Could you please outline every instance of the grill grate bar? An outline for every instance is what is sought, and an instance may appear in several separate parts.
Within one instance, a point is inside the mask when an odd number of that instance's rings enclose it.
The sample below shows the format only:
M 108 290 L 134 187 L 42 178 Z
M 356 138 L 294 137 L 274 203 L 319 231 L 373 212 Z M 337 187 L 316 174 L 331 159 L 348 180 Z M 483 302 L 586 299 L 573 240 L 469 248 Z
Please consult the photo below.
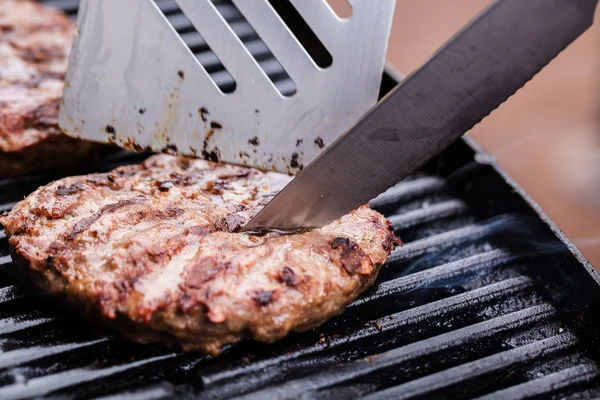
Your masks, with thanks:
M 303 357 L 344 345 L 348 345 L 357 341 L 376 336 L 380 333 L 401 328 L 408 329 L 411 325 L 424 324 L 429 324 L 431 320 L 469 308 L 474 304 L 483 305 L 492 299 L 496 300 L 516 293 L 532 286 L 532 282 L 527 278 L 522 277 L 510 279 L 468 292 L 383 317 L 376 320 L 364 328 L 356 330 L 351 333 L 329 338 L 324 342 L 318 341 L 312 345 L 303 348 L 297 351 L 283 354 L 275 357 L 255 362 L 245 366 L 232 368 L 228 365 L 220 372 L 202 376 L 202 381 L 205 387 L 245 375 L 257 373 L 262 370 Z
M 6 334 L 16 332 L 43 324 L 51 322 L 56 320 L 56 318 L 48 317 L 50 318 L 41 318 L 30 315 L 20 315 L 22 316 L 12 317 L 0 319 L 0 334 Z
M 140 390 L 132 392 L 128 392 L 96 398 L 96 400 L 154 400 L 166 398 L 173 398 L 174 396 L 173 389 L 165 385 L 156 385 Z
M 485 236 L 488 231 L 487 227 L 473 224 L 445 232 L 422 239 L 417 240 L 408 243 L 401 247 L 395 249 L 388 258 L 387 263 L 391 264 L 410 259 L 427 253 L 431 251 L 458 245 L 470 241 L 476 240 Z
M 0 288 L 0 304 L 25 297 L 25 293 L 19 288 L 13 285 L 2 288 Z
M 0 205 L 0 214 L 4 212 L 7 212 L 11 210 L 17 202 L 9 202 Z
M 561 371 L 549 374 L 541 378 L 536 379 L 480 397 L 476 400 L 515 400 L 529 398 L 536 396 L 545 395 L 575 385 L 587 382 L 599 376 L 600 374 L 596 366 L 589 364 L 582 364 Z
M 570 348 L 576 343 L 576 339 L 571 333 L 564 333 L 503 352 L 468 363 L 400 385 L 379 392 L 364 398 L 371 400 L 392 398 L 397 399 L 405 399 L 430 394 L 446 387 L 497 371 L 517 363 L 522 363 Z
M 555 309 L 548 304 L 542 304 L 508 314 L 406 345 L 380 354 L 373 358 L 356 360 L 346 364 L 336 366 L 336 368 L 328 370 L 277 386 L 271 387 L 251 394 L 248 396 L 259 398 L 293 398 L 310 391 L 319 390 L 356 379 L 390 367 L 397 366 L 408 361 L 454 348 L 470 345 L 475 341 L 496 335 L 500 332 L 514 330 L 540 322 L 555 315 Z
M 470 272 L 475 272 L 483 269 L 487 269 L 501 265 L 509 261 L 511 258 L 510 254 L 502 250 L 493 250 L 487 252 L 418 272 L 402 277 L 382 282 L 362 296 L 355 300 L 348 308 L 354 307 L 378 299 L 394 294 L 398 294 L 412 290 L 420 286 L 426 286 L 439 281 L 463 275 Z
M 9 255 L 5 256 L 0 257 L 0 267 L 2 267 L 11 263 L 12 261 L 11 256 Z
M 5 234 L 4 230 L 0 230 L 0 240 L 3 240 L 7 238 L 6 234 Z
M 419 197 L 434 193 L 443 190 L 446 184 L 441 178 L 435 177 L 425 177 L 407 181 L 402 181 L 370 201 L 369 205 L 375 208 L 389 205 L 393 205 Z
M 21 382 L 5 386 L 0 388 L 0 398 L 7 399 L 28 398 L 46 395 L 55 391 L 79 384 L 110 376 L 148 364 L 180 356 L 180 354 L 170 353 L 133 362 L 106 368 L 94 369 L 75 369 L 48 375 L 32 379 L 22 383 Z
M 440 220 L 444 218 L 453 217 L 465 213 L 468 209 L 467 205 L 462 201 L 458 200 L 449 200 L 443 202 L 423 207 L 419 209 L 404 212 L 400 214 L 389 216 L 388 219 L 392 224 L 396 231 L 409 228 L 424 223 Z
M 23 363 L 41 359 L 47 357 L 52 356 L 86 347 L 89 347 L 97 344 L 106 342 L 111 339 L 107 337 L 84 342 L 63 344 L 48 346 L 39 346 L 9 351 L 0 353 L 0 368 L 4 368 L 18 365 Z

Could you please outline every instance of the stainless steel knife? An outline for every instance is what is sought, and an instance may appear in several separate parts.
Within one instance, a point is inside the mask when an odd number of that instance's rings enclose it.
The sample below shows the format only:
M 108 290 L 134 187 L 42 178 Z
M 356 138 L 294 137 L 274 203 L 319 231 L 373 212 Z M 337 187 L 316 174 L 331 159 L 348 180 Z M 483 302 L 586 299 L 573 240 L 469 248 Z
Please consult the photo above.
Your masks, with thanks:
M 407 78 L 322 153 L 246 225 L 245 229 L 271 228 L 284 229 L 319 227 L 364 204 L 421 166 L 469 130 L 520 88 L 551 60 L 591 25 L 598 0 L 498 0 L 490 6 L 451 39 L 426 63 Z

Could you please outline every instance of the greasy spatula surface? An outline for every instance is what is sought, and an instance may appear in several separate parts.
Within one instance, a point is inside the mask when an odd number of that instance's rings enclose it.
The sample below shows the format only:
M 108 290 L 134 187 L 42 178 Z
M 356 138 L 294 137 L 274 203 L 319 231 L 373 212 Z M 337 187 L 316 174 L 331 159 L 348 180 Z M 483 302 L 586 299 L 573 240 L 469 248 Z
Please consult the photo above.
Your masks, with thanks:
M 226 2 L 215 0 L 177 0 L 172 2 L 174 9 L 181 10 L 202 37 L 196 45 L 210 48 L 235 83 L 225 90 L 199 61 L 173 26 L 177 23 L 152 0 L 132 0 L 125 2 L 84 0 L 81 5 L 76 36 L 70 62 L 60 119 L 61 126 L 69 135 L 99 141 L 112 142 L 127 148 L 164 150 L 216 160 L 294 173 L 314 159 L 322 149 L 342 133 L 376 102 L 395 0 L 379 0 L 376 5 L 363 1 L 349 1 L 353 9 L 352 16 L 340 19 L 324 0 L 233 0 Z M 291 88 L 283 88 L 269 79 L 267 67 L 256 55 L 256 46 L 274 55 L 277 63 L 292 82 Z M 228 13 L 234 12 L 239 20 L 246 20 L 252 28 L 241 30 Z M 319 48 L 324 57 L 315 56 L 313 48 Z

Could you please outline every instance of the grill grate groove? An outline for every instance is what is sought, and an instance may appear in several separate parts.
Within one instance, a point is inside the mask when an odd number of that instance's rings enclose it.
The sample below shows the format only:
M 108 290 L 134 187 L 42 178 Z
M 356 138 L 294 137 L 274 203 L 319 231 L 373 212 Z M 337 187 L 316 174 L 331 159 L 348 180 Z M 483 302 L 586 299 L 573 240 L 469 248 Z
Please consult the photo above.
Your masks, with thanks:
M 17 383 L 0 388 L 0 398 L 4 399 L 30 397 L 35 396 L 42 396 L 57 390 L 63 388 L 87 382 L 106 377 L 148 364 L 178 356 L 175 353 L 159 356 L 124 364 L 96 370 L 80 369 L 76 369 L 32 379 L 24 383 Z
M 589 364 L 582 364 L 554 373 L 514 386 L 510 388 L 498 391 L 478 398 L 478 400 L 485 400 L 500 399 L 513 400 L 529 398 L 549 393 L 549 387 L 553 390 L 561 389 L 576 384 L 586 382 L 599 376 L 599 372 L 597 367 Z
M 443 388 L 462 382 L 467 382 L 472 378 L 501 370 L 510 365 L 527 362 L 535 358 L 545 357 L 573 346 L 576 338 L 570 334 L 565 333 L 517 348 L 496 354 L 477 361 L 477 365 L 470 363 L 419 379 L 406 384 L 387 389 L 365 398 L 372 400 L 390 398 L 403 399 L 420 396 L 426 394 L 433 394 Z
M 395 250 L 380 275 L 377 284 L 349 306 L 346 312 L 317 329 L 290 337 L 269 346 L 248 341 L 230 347 L 218 358 L 127 343 L 116 337 L 106 335 L 63 312 L 60 308 L 27 295 L 7 273 L 14 267 L 8 254 L 8 240 L 0 230 L 0 398 L 25 398 L 49 395 L 68 398 L 224 398 L 232 396 L 290 398 L 300 395 L 315 398 L 412 398 L 416 397 L 465 398 L 515 398 L 568 395 L 584 397 L 600 393 L 600 378 L 596 362 L 600 324 L 592 311 L 600 302 L 599 286 L 561 242 L 542 225 L 533 211 L 491 166 L 473 166 L 473 150 L 461 143 L 446 151 L 433 164 L 369 202 L 385 214 L 408 244 Z M 228 84 L 228 76 L 179 12 L 175 0 L 154 0 L 196 53 L 200 61 L 221 84 Z M 0 181 L 0 210 L 7 210 L 35 188 L 58 177 L 53 172 Z M 266 69 L 272 63 L 267 47 L 253 36 L 228 2 L 215 2 L 223 16 L 245 36 L 245 44 Z M 103 171 L 142 160 L 145 156 L 117 150 L 92 168 Z M 78 0 L 47 0 L 75 16 Z
M 541 305 L 510 314 L 503 318 L 497 318 L 417 342 L 387 352 L 381 353 L 373 358 L 357 360 L 330 370 L 321 372 L 295 381 L 285 383 L 280 386 L 273 386 L 259 392 L 252 393 L 251 397 L 262 398 L 295 398 L 303 393 L 320 390 L 357 380 L 366 376 L 381 372 L 382 370 L 394 367 L 398 368 L 404 363 L 450 349 L 463 347 L 468 344 L 472 346 L 473 341 L 496 335 L 500 332 L 523 327 L 546 319 L 555 313 L 550 305 Z

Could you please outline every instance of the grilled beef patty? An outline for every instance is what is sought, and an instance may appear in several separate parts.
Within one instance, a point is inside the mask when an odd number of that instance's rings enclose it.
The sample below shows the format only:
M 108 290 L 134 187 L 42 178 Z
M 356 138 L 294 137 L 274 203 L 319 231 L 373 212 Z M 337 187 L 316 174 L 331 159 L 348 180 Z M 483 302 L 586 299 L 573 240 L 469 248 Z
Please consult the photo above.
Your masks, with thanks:
M 78 164 L 87 159 L 89 153 L 96 150 L 99 146 L 62 135 L 58 125 L 58 116 L 59 108 L 74 28 L 74 24 L 64 13 L 29 0 L 0 0 L 0 176 L 12 176 L 53 167 L 63 167 Z
M 6 229 L 14 261 L 43 290 L 61 297 L 94 319 L 115 327 L 125 336 L 135 341 L 177 343 L 185 349 L 218 354 L 224 344 L 236 342 L 247 336 L 266 343 L 279 339 L 292 331 L 303 331 L 316 326 L 335 315 L 372 284 L 397 240 L 384 216 L 364 206 L 320 229 L 294 234 L 268 233 L 262 236 L 240 233 L 238 229 L 292 179 L 278 173 L 264 173 L 253 169 L 157 154 L 140 165 L 122 167 L 108 173 L 65 178 L 40 188 L 14 207 L 0 222 Z

